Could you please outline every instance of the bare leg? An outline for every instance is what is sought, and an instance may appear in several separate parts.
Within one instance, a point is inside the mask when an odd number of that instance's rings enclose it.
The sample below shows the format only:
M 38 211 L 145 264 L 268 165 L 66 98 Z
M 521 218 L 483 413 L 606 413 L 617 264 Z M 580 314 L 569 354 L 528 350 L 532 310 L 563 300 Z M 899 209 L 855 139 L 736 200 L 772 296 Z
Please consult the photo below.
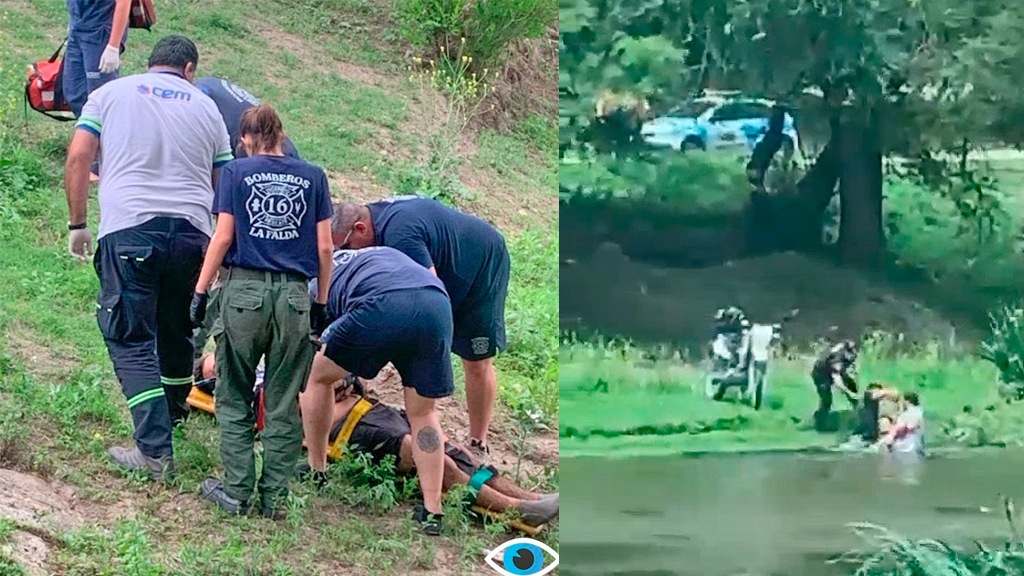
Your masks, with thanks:
M 495 475 L 485 483 L 486 485 L 509 497 L 521 500 L 539 500 L 542 496 L 529 491 L 518 486 L 509 480 L 505 478 Z M 454 442 L 449 441 L 450 444 L 457 448 L 471 461 L 474 466 L 479 466 L 480 464 L 473 456 L 471 452 L 465 447 Z M 466 478 L 458 483 L 468 484 L 469 477 L 464 474 L 460 468 L 455 468 Z M 456 463 L 446 456 L 446 466 L 449 461 L 453 465 Z
M 406 412 L 411 426 L 413 442 L 412 451 L 424 499 L 424 506 L 429 513 L 442 514 L 441 498 L 444 469 L 443 437 L 435 407 L 435 399 L 422 397 L 413 388 L 407 387 L 404 390 Z
M 311 468 L 320 471 L 325 471 L 329 436 L 332 423 L 334 400 L 333 383 L 348 376 L 348 372 L 328 358 L 320 351 L 315 355 L 307 388 L 300 396 L 300 404 L 308 455 L 308 462 Z
M 470 424 L 470 436 L 477 439 L 486 444 L 489 424 L 492 417 L 497 394 L 497 381 L 492 357 L 477 361 L 471 361 L 463 360 L 465 376 L 467 402 Z

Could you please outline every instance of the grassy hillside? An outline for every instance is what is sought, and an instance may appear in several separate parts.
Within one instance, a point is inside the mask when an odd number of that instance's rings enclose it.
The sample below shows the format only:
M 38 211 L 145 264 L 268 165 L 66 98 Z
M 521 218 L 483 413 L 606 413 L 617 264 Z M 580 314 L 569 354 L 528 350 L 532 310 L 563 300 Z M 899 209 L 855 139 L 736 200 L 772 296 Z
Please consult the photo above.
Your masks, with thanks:
M 63 0 L 0 0 L 0 468 L 32 473 L 60 494 L 73 493 L 66 503 L 79 520 L 28 525 L 25 520 L 0 518 L 0 546 L 9 544 L 17 534 L 32 533 L 50 549 L 42 568 L 65 575 L 133 574 L 486 574 L 483 553 L 508 537 L 502 524 L 482 528 L 463 517 L 454 498 L 447 505 L 450 526 L 442 539 L 424 538 L 408 519 L 416 484 L 396 482 L 392 471 L 350 464 L 336 467 L 331 488 L 320 494 L 300 485 L 292 498 L 287 524 L 225 517 L 197 495 L 200 479 L 220 472 L 216 429 L 213 419 L 194 416 L 175 437 L 179 480 L 170 488 L 123 477 L 106 464 L 105 447 L 130 442 L 131 423 L 94 319 L 97 280 L 91 267 L 74 263 L 66 254 L 66 207 L 62 186 L 63 159 L 72 129 L 21 107 L 25 65 L 48 56 L 63 37 L 66 17 Z M 510 348 L 498 361 L 501 404 L 494 431 L 500 469 L 531 489 L 558 490 L 557 437 L 544 429 L 557 427 L 557 211 L 554 113 L 543 107 L 517 112 L 515 121 L 501 123 L 483 116 L 461 135 L 451 154 L 452 177 L 441 186 L 427 177 L 436 136 L 445 126 L 446 103 L 411 68 L 415 54 L 398 35 L 391 3 L 385 0 L 298 0 L 294 2 L 258 2 L 254 0 L 168 0 L 157 3 L 159 22 L 153 33 L 132 30 L 121 74 L 140 72 L 155 40 L 167 33 L 191 36 L 200 48 L 199 74 L 228 77 L 280 110 L 288 133 L 304 156 L 328 170 L 335 197 L 371 200 L 393 193 L 425 191 L 493 222 L 508 237 L 513 260 L 511 293 L 507 312 Z M 545 40 L 517 47 L 516 58 L 528 58 L 533 77 L 500 72 L 498 82 L 506 93 L 526 80 L 541 102 L 554 92 L 554 69 Z M 456 398 L 444 405 L 446 433 L 460 439 L 465 437 L 461 377 Z M 5 549 L 0 555 L 0 574 L 19 573 Z M 557 526 L 542 538 L 557 549 Z M 89 213 L 94 228 L 97 211 L 93 200 Z M 380 390 L 389 399 L 398 391 Z

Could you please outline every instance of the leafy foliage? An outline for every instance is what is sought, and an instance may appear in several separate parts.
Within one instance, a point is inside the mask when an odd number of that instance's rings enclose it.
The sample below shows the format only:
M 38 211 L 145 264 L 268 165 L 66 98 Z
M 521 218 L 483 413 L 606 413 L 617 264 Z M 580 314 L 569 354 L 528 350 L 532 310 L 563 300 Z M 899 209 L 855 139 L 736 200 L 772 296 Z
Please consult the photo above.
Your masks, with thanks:
M 402 36 L 415 46 L 422 49 L 430 49 L 441 55 L 446 49 L 450 52 L 460 43 L 466 44 L 466 48 L 478 58 L 477 72 L 485 67 L 496 67 L 504 64 L 507 50 L 512 43 L 522 39 L 540 37 L 556 18 L 555 6 L 551 0 L 490 0 L 473 2 L 469 0 L 397 0 L 396 11 Z
M 1005 305 L 991 313 L 991 338 L 982 344 L 982 358 L 993 363 L 999 371 L 1005 393 L 1017 399 L 1024 399 L 1024 307 Z
M 563 148 L 583 143 L 581 136 L 593 118 L 595 96 L 602 90 L 634 91 L 663 106 L 705 88 L 738 90 L 785 100 L 799 109 L 821 108 L 829 96 L 833 105 L 846 101 L 853 116 L 878 109 L 887 127 L 885 139 L 888 149 L 913 155 L 924 149 L 955 150 L 966 142 L 1024 144 L 1024 95 L 1012 85 L 1015 71 L 1024 66 L 1024 46 L 1017 40 L 1024 21 L 1024 6 L 1011 0 L 982 0 L 975 2 L 896 0 L 560 0 L 560 135 Z

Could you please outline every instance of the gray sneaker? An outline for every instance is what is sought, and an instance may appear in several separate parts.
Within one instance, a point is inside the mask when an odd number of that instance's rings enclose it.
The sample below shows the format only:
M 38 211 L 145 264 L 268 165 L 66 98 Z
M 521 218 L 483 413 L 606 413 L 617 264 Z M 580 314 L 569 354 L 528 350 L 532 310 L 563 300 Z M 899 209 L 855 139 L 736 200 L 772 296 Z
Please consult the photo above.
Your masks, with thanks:
M 131 449 L 120 447 L 113 447 L 108 450 L 108 454 L 112 462 L 119 467 L 131 471 L 137 471 L 148 472 L 152 479 L 158 481 L 171 481 L 175 474 L 174 458 L 170 456 L 158 459 L 147 456 L 136 447 Z
M 471 454 L 479 463 L 480 467 L 485 467 L 491 465 L 491 459 L 489 447 L 487 444 L 480 440 L 475 438 L 470 438 L 468 448 Z

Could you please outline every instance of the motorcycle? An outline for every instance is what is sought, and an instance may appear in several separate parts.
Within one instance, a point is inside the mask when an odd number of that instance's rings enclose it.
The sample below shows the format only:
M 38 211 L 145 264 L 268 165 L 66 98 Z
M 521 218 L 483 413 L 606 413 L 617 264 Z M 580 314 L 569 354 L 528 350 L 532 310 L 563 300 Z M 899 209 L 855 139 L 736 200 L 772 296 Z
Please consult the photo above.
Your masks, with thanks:
M 752 323 L 737 333 L 725 334 L 718 334 L 712 343 L 712 347 L 706 371 L 705 388 L 706 395 L 717 401 L 721 400 L 730 387 L 741 387 L 741 398 L 749 403 L 755 410 L 759 410 L 767 393 L 767 375 L 772 346 L 781 337 L 781 324 L 762 324 Z

